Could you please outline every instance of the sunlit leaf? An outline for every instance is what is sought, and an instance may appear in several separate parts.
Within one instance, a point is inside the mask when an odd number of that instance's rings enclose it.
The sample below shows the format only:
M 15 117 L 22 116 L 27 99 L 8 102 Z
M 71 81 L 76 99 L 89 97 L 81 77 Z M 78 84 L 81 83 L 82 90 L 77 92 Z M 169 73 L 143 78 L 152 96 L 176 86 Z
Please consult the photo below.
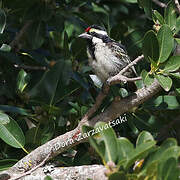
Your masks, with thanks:
M 0 9 L 0 33 L 2 34 L 5 28 L 6 24 L 6 15 L 3 9 Z
M 149 60 L 150 57 L 153 61 L 157 62 L 156 61 L 158 60 L 159 56 L 159 47 L 157 38 L 155 33 L 153 33 L 155 32 L 151 30 L 147 32 L 144 37 L 143 46 L 143 53 L 146 59 Z
M 6 124 L 0 124 L 0 138 L 8 144 L 13 147 L 18 148 L 23 148 L 23 147 L 25 143 L 25 138 L 23 133 L 21 129 L 17 123 L 16 121 L 11 118 L 10 117 L 10 122 Z
M 155 75 L 156 79 L 157 79 L 161 86 L 165 91 L 169 91 L 172 86 L 172 79 L 170 77 L 158 74 L 159 75 Z
M 0 124 L 4 125 L 2 124 L 8 124 L 10 121 L 9 116 L 4 113 L 0 112 Z
M 160 63 L 165 62 L 168 58 L 170 54 L 172 51 L 174 44 L 174 40 L 173 35 L 171 31 L 171 30 L 168 25 L 163 25 L 158 32 L 157 36 L 159 44 L 160 52 L 159 57 L 159 61 Z

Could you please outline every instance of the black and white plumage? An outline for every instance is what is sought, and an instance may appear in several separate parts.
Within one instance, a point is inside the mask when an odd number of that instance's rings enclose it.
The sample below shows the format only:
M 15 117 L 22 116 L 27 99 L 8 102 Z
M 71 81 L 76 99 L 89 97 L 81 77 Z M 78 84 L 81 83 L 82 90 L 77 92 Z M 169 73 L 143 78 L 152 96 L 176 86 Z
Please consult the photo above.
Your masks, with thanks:
M 78 37 L 87 39 L 87 51 L 89 64 L 92 68 L 94 72 L 103 83 L 110 77 L 113 76 L 117 74 L 125 67 L 130 63 L 130 59 L 123 45 L 110 38 L 104 28 L 101 27 L 96 25 L 92 25 L 85 30 L 85 33 L 83 33 Z M 136 74 L 135 68 L 133 67 L 123 74 L 128 77 L 134 77 Z

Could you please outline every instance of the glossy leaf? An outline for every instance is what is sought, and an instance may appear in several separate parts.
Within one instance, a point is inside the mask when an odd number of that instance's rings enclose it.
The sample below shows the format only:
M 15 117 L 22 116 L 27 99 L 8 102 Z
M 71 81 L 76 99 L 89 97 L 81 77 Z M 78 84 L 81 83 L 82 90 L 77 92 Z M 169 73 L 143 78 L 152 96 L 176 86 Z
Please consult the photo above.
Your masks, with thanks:
M 99 122 L 95 125 L 95 129 L 99 129 L 100 133 L 100 135 L 102 138 L 104 142 L 105 146 L 105 158 L 106 162 L 111 161 L 116 162 L 117 158 L 118 158 L 117 147 L 117 142 L 115 133 L 113 129 L 109 127 L 109 124 L 103 122 Z
M 171 53 L 174 46 L 174 40 L 173 35 L 171 31 L 171 30 L 168 25 L 163 25 L 158 32 L 157 37 L 159 44 L 159 60 L 157 60 L 161 63 L 165 62 L 168 58 Z
M 0 160 L 0 171 L 3 171 L 8 169 L 14 165 L 14 164 L 18 162 L 18 160 L 16 159 L 3 159 L 5 160 Z
M 164 163 L 161 176 L 163 180 L 167 180 L 178 179 L 179 173 L 177 160 L 174 158 L 169 158 L 168 161 L 167 159 L 165 163 Z
M 160 96 L 155 99 L 150 100 L 144 104 L 144 107 L 152 110 L 164 110 L 171 109 L 171 110 L 175 109 L 179 109 L 180 107 L 180 106 L 175 96 Z
M 29 27 L 28 32 L 28 39 L 29 43 L 32 48 L 33 49 L 37 49 L 42 46 L 43 42 L 44 44 L 45 32 L 45 24 L 42 22 L 37 22 L 39 21 L 35 22 Z
M 175 78 L 180 79 L 180 73 L 178 72 L 176 73 L 170 73 L 171 76 Z
M 162 25 L 164 24 L 164 19 L 162 15 L 156 10 L 154 10 L 152 16 L 154 23 L 159 23 Z M 157 21 L 158 21 L 159 22 L 157 22 Z
M 180 56 L 172 56 L 167 62 L 165 65 L 163 70 L 165 71 L 172 72 L 178 70 L 180 67 Z
M 175 6 L 173 1 L 170 1 L 170 4 L 169 2 L 167 8 L 165 8 L 165 11 L 164 16 L 166 24 L 170 26 L 169 27 L 171 28 L 171 30 L 175 29 L 176 25 L 176 15 Z
M 130 154 L 130 158 L 128 162 L 126 163 L 125 168 L 127 169 L 132 165 L 136 162 L 134 161 L 144 158 L 146 155 L 147 157 L 148 151 L 149 153 L 151 149 L 155 146 L 156 142 L 154 141 L 149 141 L 147 142 L 146 142 L 136 147 L 135 151 L 134 151 Z
M 159 75 L 155 75 L 156 79 L 157 79 L 161 86 L 165 91 L 169 91 L 172 86 L 172 79 L 170 77 L 158 74 Z
M 103 142 L 101 141 L 99 144 L 97 141 L 93 136 L 91 132 L 91 135 L 89 136 L 88 137 L 89 142 L 91 145 L 96 151 L 104 162 L 105 162 L 105 146 Z M 87 126 L 83 126 L 82 129 L 83 133 L 88 133 L 89 131 L 89 135 L 92 130 L 93 132 L 93 128 Z
M 122 137 L 117 139 L 118 151 L 118 165 L 121 161 L 125 159 L 126 161 L 131 157 L 129 157 L 131 152 L 135 150 L 133 144 L 126 138 Z
M 0 33 L 2 34 L 4 31 L 6 24 L 6 15 L 3 9 L 0 9 Z
M 17 123 L 16 121 L 11 118 L 10 117 L 10 122 L 7 124 L 0 124 L 0 138 L 8 144 L 13 147 L 18 148 L 23 148 L 23 147 L 25 143 L 25 138 L 23 133 L 21 129 Z
M 28 83 L 28 74 L 22 69 L 19 73 L 17 79 L 17 89 L 22 93 L 26 87 Z
M 180 43 L 180 38 L 175 38 L 176 41 L 179 45 Z
M 174 157 L 176 159 L 179 157 L 180 153 L 180 147 L 176 146 L 176 144 L 177 142 L 171 138 L 172 139 L 168 139 L 165 141 L 163 143 L 156 151 L 154 151 L 148 159 L 146 163 L 147 166 L 149 166 L 152 162 L 157 161 L 161 162 L 162 163 L 161 165 L 161 169 L 159 170 L 162 170 L 162 166 L 163 162 L 172 157 Z
M 146 70 L 143 69 L 141 73 L 141 76 L 145 85 L 149 86 L 150 85 L 154 82 L 154 80 L 153 76 L 149 74 Z
M 154 32 L 154 31 L 151 30 L 147 32 L 144 37 L 143 46 L 143 53 L 146 59 L 149 60 L 150 57 L 152 60 L 157 61 L 159 57 L 159 48 L 158 41 Z
M 6 124 L 8 124 L 10 121 L 9 116 L 4 113 L 0 112 L 0 123 L 1 125 Z
M 1 48 L 0 49 L 1 51 L 10 52 L 11 48 L 12 47 L 6 44 L 2 44 Z
M 65 59 L 69 57 L 70 57 L 69 45 L 68 40 L 68 35 L 66 31 L 64 31 L 64 43 L 63 41 L 64 46 L 63 44 L 64 50 L 64 55 Z
M 0 110 L 7 112 L 8 112 L 24 115 L 30 115 L 30 114 L 27 109 L 20 108 L 15 106 L 4 105 L 0 105 Z
M 143 7 L 146 15 L 151 18 L 152 16 L 152 1 L 150 0 L 138 0 L 138 4 L 142 7 Z
M 66 87 L 70 80 L 71 72 L 71 62 L 67 60 L 62 60 L 58 62 L 51 68 L 52 69 L 46 71 L 43 76 L 42 78 L 36 85 L 29 93 L 29 94 L 32 98 L 36 98 L 40 100 L 44 100 L 47 104 L 53 104 L 59 101 L 60 97 L 62 99 L 63 97 L 69 93 L 69 89 L 72 91 L 71 89 Z M 77 88 L 77 87 L 78 86 L 74 87 Z
M 148 141 L 152 141 L 155 139 L 153 137 L 150 133 L 146 131 L 142 131 L 139 135 L 136 142 L 136 146 L 138 146 Z

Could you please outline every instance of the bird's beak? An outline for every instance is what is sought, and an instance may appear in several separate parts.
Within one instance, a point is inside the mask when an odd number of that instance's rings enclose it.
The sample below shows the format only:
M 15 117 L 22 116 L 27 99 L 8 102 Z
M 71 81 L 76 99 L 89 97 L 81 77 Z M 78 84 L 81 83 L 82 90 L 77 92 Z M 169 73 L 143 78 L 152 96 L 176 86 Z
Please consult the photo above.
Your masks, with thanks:
M 92 36 L 88 34 L 86 32 L 81 34 L 77 37 L 87 39 L 92 39 Z

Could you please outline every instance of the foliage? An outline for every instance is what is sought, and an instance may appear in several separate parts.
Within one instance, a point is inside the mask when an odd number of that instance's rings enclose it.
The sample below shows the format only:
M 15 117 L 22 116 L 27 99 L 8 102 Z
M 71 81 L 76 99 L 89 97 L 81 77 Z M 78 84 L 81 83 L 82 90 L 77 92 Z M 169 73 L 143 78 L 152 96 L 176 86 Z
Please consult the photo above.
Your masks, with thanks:
M 167 0 L 161 1 L 169 5 L 163 9 L 149 0 L 90 0 L 86 1 L 78 0 L 26 0 L 22 1 L 18 0 L 7 0 L 0 3 L 0 112 L 0 171 L 11 166 L 29 152 L 53 138 L 65 133 L 75 128 L 82 117 L 93 104 L 100 89 L 96 87 L 89 75 L 93 73 L 87 63 L 86 42 L 76 37 L 89 25 L 97 24 L 105 27 L 111 37 L 125 45 L 128 53 L 132 60 L 143 53 L 146 59 L 135 66 L 137 71 L 142 76 L 143 80 L 136 83 L 138 88 L 150 85 L 156 78 L 164 90 L 142 105 L 126 113 L 127 122 L 114 126 L 115 133 L 124 138 L 117 138 L 113 130 L 100 132 L 104 139 L 98 142 L 91 137 L 90 142 L 104 162 L 113 161 L 118 165 L 119 172 L 113 173 L 111 178 L 126 175 L 130 178 L 142 177 L 147 176 L 148 178 L 159 177 L 163 179 L 175 179 L 179 153 L 175 155 L 173 151 L 180 152 L 176 142 L 180 142 L 176 117 L 180 116 L 180 86 L 179 79 L 180 57 L 177 53 L 180 42 L 179 34 L 180 26 L 180 18 L 175 9 L 174 1 Z M 66 156 L 60 155 L 56 158 L 62 166 L 68 166 L 101 163 L 88 143 L 83 143 L 65 152 Z M 109 95 L 103 103 L 99 112 L 104 110 L 112 102 L 112 95 Z M 123 87 L 117 90 L 123 97 L 128 95 L 127 90 Z M 133 171 L 133 167 L 136 160 L 140 163 L 142 159 L 146 160 L 141 165 L 137 165 Z M 173 137 L 177 140 L 171 139 L 166 137 Z M 173 172 L 175 177 L 170 178 Z M 165 128 L 166 134 L 162 133 Z M 156 145 L 155 138 L 159 144 Z M 72 157 L 73 152 L 77 153 Z M 18 40 L 15 38 L 21 36 Z
M 179 175 L 178 162 L 178 158 L 180 154 L 180 148 L 177 144 L 177 141 L 173 138 L 166 139 L 160 146 L 156 145 L 156 142 L 153 137 L 150 133 L 146 131 L 142 131 L 138 136 L 135 147 L 127 138 L 123 137 L 117 138 L 113 130 L 109 125 L 102 122 L 98 122 L 94 127 L 94 131 L 97 132 L 95 136 L 89 136 L 89 141 L 101 158 L 105 165 L 109 170 L 108 175 L 110 180 L 123 179 L 139 179 L 137 180 L 144 179 L 178 179 Z M 86 134 L 93 129 L 89 127 L 84 125 L 83 130 Z M 108 162 L 114 162 L 117 164 L 114 167 L 108 166 Z

